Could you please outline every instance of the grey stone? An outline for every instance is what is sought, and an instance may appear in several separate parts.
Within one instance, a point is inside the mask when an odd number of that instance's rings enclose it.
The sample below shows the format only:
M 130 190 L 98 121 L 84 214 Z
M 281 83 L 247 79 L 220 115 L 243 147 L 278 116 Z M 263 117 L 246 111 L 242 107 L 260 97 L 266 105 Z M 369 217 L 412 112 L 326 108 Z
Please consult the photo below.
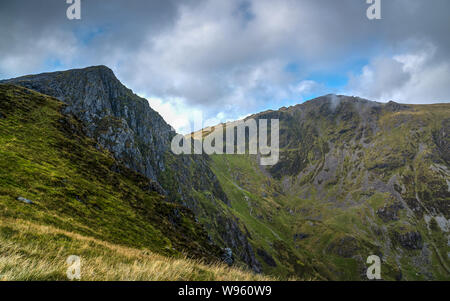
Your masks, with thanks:
M 421 235 L 420 232 L 412 231 L 404 233 L 401 234 L 397 232 L 394 233 L 394 237 L 397 242 L 403 247 L 407 249 L 413 250 L 417 250 L 422 249 L 423 245 L 423 240 Z
M 34 203 L 30 200 L 20 196 L 16 199 L 19 201 L 23 202 L 27 204 L 32 204 Z
M 230 267 L 234 262 L 233 253 L 231 249 L 229 248 L 225 248 L 223 251 L 222 259 L 223 259 L 225 263 L 227 263 Z

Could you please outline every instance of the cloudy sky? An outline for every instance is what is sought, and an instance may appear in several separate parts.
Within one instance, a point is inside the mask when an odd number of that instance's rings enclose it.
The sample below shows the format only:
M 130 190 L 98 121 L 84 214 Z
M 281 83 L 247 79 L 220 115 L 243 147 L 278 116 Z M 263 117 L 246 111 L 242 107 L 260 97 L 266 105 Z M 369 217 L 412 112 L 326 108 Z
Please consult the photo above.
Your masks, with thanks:
M 180 132 L 189 132 L 191 120 L 208 119 L 209 124 L 236 119 L 259 111 L 293 105 L 323 94 L 334 93 L 361 96 L 372 100 L 385 101 L 393 100 L 406 103 L 450 102 L 450 0 L 381 0 L 381 20 L 370 20 L 366 17 L 367 3 L 363 0 L 157 0 L 81 0 L 81 20 L 68 20 L 66 16 L 66 0 L 27 1 L 23 0 L 0 0 L 0 79 L 28 74 L 106 64 L 114 71 L 119 79 L 136 93 L 149 99 L 150 105 Z

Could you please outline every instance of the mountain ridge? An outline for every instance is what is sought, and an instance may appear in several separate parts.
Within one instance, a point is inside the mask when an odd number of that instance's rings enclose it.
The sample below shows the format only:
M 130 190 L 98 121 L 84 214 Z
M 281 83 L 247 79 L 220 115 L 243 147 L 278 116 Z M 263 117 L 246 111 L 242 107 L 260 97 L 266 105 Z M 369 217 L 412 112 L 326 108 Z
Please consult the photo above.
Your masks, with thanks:
M 450 104 L 412 105 L 393 102 L 382 103 L 351 96 L 329 94 L 291 107 L 257 113 L 245 118 L 280 119 L 280 160 L 273 166 L 259 166 L 256 155 L 200 155 L 176 156 L 170 153 L 167 142 L 174 134 L 159 115 L 148 122 L 136 116 L 143 116 L 130 103 L 144 103 L 144 99 L 131 95 L 131 90 L 117 91 L 94 76 L 91 81 L 81 80 L 87 76 L 72 76 L 67 72 L 12 78 L 8 82 L 65 97 L 70 112 L 79 117 L 96 141 L 133 169 L 157 181 L 163 194 L 172 202 L 177 202 L 191 209 L 208 231 L 210 238 L 227 252 L 232 249 L 232 258 L 251 267 L 255 271 L 279 276 L 339 280 L 365 280 L 366 256 L 377 254 L 383 260 L 384 280 L 449 279 L 449 255 L 450 204 Z M 141 133 L 146 132 L 144 124 L 161 123 L 162 131 L 155 130 L 142 141 Z M 115 104 L 107 108 L 112 112 L 103 114 L 104 103 L 97 104 L 97 92 L 106 103 L 113 99 Z M 99 69 L 108 68 L 100 66 L 88 69 L 88 73 Z M 134 112 L 135 118 L 130 118 L 126 112 Z
M 235 156 L 214 156 L 213 167 L 228 195 L 238 195 L 247 200 L 248 207 L 241 210 L 249 224 L 256 214 L 259 222 L 278 230 L 277 234 L 290 233 L 282 240 L 291 247 L 298 258 L 302 258 L 296 248 L 303 248 L 319 256 L 321 262 L 334 269 L 346 279 L 364 279 L 365 258 L 371 254 L 381 254 L 386 271 L 394 279 L 448 279 L 448 227 L 450 215 L 450 167 L 448 163 L 449 139 L 450 104 L 406 105 L 393 102 L 383 103 L 374 102 L 354 97 L 326 95 L 305 103 L 275 111 L 260 112 L 246 118 L 280 119 L 280 159 L 273 167 L 259 166 L 254 155 L 245 158 L 252 163 L 246 166 Z M 273 244 L 259 244 L 259 248 L 281 264 L 287 265 Z M 360 274 L 345 274 L 346 264 L 356 265 Z M 266 270 L 275 270 L 269 264 L 273 260 L 267 260 Z M 253 234 L 262 231 L 256 227 L 249 231 Z M 240 186 L 238 193 L 234 185 Z M 301 270 L 293 265 L 293 270 Z M 231 172 L 224 173 L 225 168 Z

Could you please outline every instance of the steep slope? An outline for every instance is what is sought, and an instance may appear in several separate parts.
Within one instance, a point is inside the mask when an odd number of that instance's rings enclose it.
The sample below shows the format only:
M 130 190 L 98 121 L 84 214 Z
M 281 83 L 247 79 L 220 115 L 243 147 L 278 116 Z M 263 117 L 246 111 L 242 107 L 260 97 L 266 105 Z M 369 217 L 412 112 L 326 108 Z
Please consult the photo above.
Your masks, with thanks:
M 82 281 L 224 281 L 258 281 L 277 280 L 270 277 L 235 268 L 231 268 L 223 264 L 206 264 L 202 261 L 188 258 L 167 257 L 152 252 L 146 249 L 138 249 L 110 243 L 102 240 L 59 229 L 55 227 L 41 225 L 30 221 L 14 219 L 0 219 L 0 281 L 67 281 L 67 258 L 75 254 L 80 257 L 81 261 L 80 277 Z
M 259 273 L 261 264 L 255 259 L 254 251 L 249 243 L 243 225 L 230 213 L 229 202 L 214 174 L 209 167 L 209 157 L 205 155 L 174 155 L 170 150 L 170 142 L 175 133 L 159 114 L 150 108 L 146 100 L 138 96 L 121 84 L 110 69 L 104 66 L 96 66 L 87 68 L 25 76 L 0 82 L 16 84 L 56 98 L 67 104 L 65 112 L 73 114 L 82 122 L 88 136 L 94 138 L 100 146 L 110 151 L 116 159 L 131 169 L 154 180 L 154 187 L 171 201 L 180 203 L 192 210 L 200 221 L 205 222 L 211 238 L 225 250 L 224 255 L 230 257 L 226 248 L 232 250 L 234 260 L 245 263 Z
M 190 210 L 180 205 L 167 202 L 163 196 L 153 189 L 154 185 L 152 181 L 118 163 L 106 149 L 97 149 L 95 141 L 85 136 L 82 125 L 72 116 L 61 113 L 67 107 L 61 102 L 48 96 L 17 86 L 0 84 L 0 220 L 4 223 L 10 222 L 15 224 L 28 223 L 46 225 L 62 230 L 73 232 L 116 244 L 137 248 L 143 248 L 167 256 L 186 256 L 211 262 L 220 261 L 221 249 L 212 243 L 203 227 L 198 223 Z M 1 226 L 1 235 L 11 232 L 7 226 Z M 22 233 L 18 237 L 27 241 L 27 234 Z
M 263 271 L 276 274 L 303 275 L 314 271 L 328 279 L 365 279 L 366 258 L 373 254 L 382 257 L 382 275 L 384 279 L 450 279 L 450 235 L 450 169 L 449 160 L 450 104 L 422 105 L 404 105 L 391 102 L 384 104 L 353 97 L 328 95 L 288 108 L 260 113 L 248 118 L 280 119 L 280 161 L 272 167 L 258 166 L 256 156 L 242 155 L 214 155 L 212 167 L 231 202 L 232 210 L 245 224 L 258 258 L 263 264 Z

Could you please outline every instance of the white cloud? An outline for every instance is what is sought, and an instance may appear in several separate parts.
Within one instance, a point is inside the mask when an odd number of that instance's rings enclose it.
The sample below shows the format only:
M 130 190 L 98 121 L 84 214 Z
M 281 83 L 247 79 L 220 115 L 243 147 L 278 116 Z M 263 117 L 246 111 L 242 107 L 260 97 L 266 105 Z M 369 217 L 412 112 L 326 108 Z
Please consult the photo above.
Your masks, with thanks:
M 218 112 L 215 116 L 209 117 L 205 116 L 203 112 L 200 108 L 195 108 L 186 104 L 184 100 L 180 99 L 163 99 L 155 97 L 147 97 L 150 107 L 158 112 L 164 119 L 170 125 L 179 133 L 186 134 L 199 130 L 208 126 L 216 125 L 223 122 L 236 120 L 236 116 L 228 116 L 223 112 Z M 244 116 L 238 116 L 237 120 L 246 117 Z
M 322 91 L 326 89 L 324 85 L 312 80 L 304 80 L 295 85 L 290 87 L 290 90 L 296 95 L 301 96 L 305 94 L 316 93 L 319 91 Z
M 392 100 L 407 103 L 425 103 L 450 102 L 450 64 L 446 62 L 435 63 L 434 59 L 436 54 L 436 49 L 433 45 L 424 43 L 421 49 L 387 57 L 377 57 L 364 67 L 359 75 L 351 75 L 349 85 L 344 93 L 361 96 L 372 100 L 385 101 Z
M 84 13 L 81 22 L 70 22 L 65 16 L 66 3 L 55 1 L 44 4 L 37 1 L 16 0 L 12 1 L 0 1 L 0 40 L 9 42 L 0 44 L 0 76 L 5 77 L 48 71 L 45 61 L 49 59 L 61 62 L 61 69 L 103 64 L 108 65 L 127 86 L 146 95 L 154 96 L 150 103 L 176 128 L 186 132 L 188 120 L 200 110 L 206 118 L 233 119 L 266 109 L 274 109 L 302 101 L 306 95 L 335 92 L 327 89 L 326 78 L 346 74 L 361 60 L 371 61 L 359 74 L 352 75 L 345 92 L 378 100 L 398 99 L 405 102 L 448 101 L 450 94 L 448 87 L 450 52 L 449 19 L 447 15 L 450 5 L 448 0 L 423 1 L 417 0 L 383 1 L 382 20 L 372 22 L 366 19 L 366 1 L 344 0 L 243 0 L 161 1 L 141 0 L 129 1 L 109 0 L 108 7 L 100 1 L 87 1 L 83 7 Z M 325 82 L 313 81 L 315 74 L 322 74 Z M 434 45 L 434 50 L 426 49 L 429 44 Z M 294 64 L 296 70 L 287 70 Z M 416 39 L 416 43 L 404 43 Z

